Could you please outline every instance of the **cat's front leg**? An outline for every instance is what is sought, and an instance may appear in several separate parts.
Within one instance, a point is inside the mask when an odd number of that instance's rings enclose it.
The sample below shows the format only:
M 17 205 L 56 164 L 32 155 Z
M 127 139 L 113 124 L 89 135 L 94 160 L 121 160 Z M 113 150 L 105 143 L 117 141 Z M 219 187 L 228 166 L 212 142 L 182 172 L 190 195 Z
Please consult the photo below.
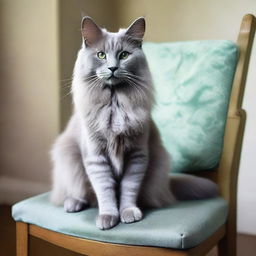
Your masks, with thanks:
M 112 228 L 114 226 L 119 222 L 119 213 L 117 205 L 116 195 L 115 193 L 116 183 L 112 173 L 111 168 L 108 162 L 106 157 L 103 155 L 98 155 L 90 155 L 86 156 L 84 162 L 86 171 L 96 195 L 98 203 L 99 210 L 99 214 L 96 220 L 97 227 L 103 230 Z
M 141 210 L 137 206 L 137 200 L 141 184 L 145 174 L 148 164 L 148 155 L 146 150 L 137 150 L 131 153 L 126 167 L 124 175 L 122 179 L 120 189 L 121 187 L 120 204 L 120 218 L 122 222 L 126 223 L 130 223 L 141 220 L 143 216 Z

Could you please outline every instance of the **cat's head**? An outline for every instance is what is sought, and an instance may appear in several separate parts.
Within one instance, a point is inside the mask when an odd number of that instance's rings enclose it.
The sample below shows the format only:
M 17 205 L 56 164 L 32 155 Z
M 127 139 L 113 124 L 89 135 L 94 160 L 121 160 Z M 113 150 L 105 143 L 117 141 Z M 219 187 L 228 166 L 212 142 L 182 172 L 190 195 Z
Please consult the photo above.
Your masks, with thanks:
M 82 55 L 81 60 L 84 65 L 81 65 L 83 76 L 90 82 L 100 86 L 107 85 L 111 87 L 120 84 L 125 83 L 131 86 L 137 86 L 138 82 L 143 79 L 143 72 L 147 67 L 145 57 L 141 48 L 143 38 L 145 30 L 145 19 L 141 17 L 136 20 L 126 29 L 120 29 L 118 32 L 114 33 L 109 32 L 105 29 L 100 28 L 90 17 L 84 17 L 82 21 L 82 34 L 83 38 Z

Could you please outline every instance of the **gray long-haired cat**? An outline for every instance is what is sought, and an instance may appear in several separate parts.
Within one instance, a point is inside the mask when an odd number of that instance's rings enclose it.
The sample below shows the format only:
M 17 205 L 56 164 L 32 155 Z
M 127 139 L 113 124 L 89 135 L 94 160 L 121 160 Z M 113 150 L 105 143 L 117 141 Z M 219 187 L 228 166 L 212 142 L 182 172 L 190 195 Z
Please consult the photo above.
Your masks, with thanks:
M 145 18 L 139 18 L 127 29 L 121 29 L 116 33 L 110 33 L 96 25 L 90 17 L 85 17 L 82 22 L 83 45 L 78 55 L 74 70 L 72 89 L 74 105 L 74 112 L 65 130 L 59 137 L 53 147 L 52 156 L 54 166 L 53 173 L 53 190 L 51 196 L 52 202 L 58 205 L 63 204 L 66 212 L 77 212 L 88 206 L 98 206 L 99 214 L 96 220 L 97 227 L 101 229 L 108 229 L 116 225 L 120 220 L 125 223 L 131 223 L 142 219 L 142 213 L 139 207 L 162 207 L 173 203 L 177 200 L 207 198 L 217 195 L 217 188 L 215 184 L 208 180 L 187 175 L 170 178 L 168 172 L 170 168 L 170 160 L 168 154 L 162 144 L 157 127 L 151 117 L 151 111 L 154 99 L 151 76 L 146 59 L 141 47 L 145 28 Z

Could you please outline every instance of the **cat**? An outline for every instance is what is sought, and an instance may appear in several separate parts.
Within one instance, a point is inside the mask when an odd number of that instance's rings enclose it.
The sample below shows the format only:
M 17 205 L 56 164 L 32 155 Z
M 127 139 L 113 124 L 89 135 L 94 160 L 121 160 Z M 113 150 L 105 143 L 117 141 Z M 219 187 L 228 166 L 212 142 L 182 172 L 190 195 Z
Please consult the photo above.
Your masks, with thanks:
M 158 208 L 173 204 L 178 200 L 197 199 L 213 197 L 217 195 L 217 185 L 209 180 L 188 175 L 175 176 L 170 179 L 169 172 L 171 168 L 169 155 L 162 144 L 158 129 L 151 116 L 151 111 L 154 104 L 154 91 L 151 76 L 146 59 L 142 49 L 142 42 L 145 31 L 145 21 L 143 17 L 137 19 L 126 29 L 121 29 L 115 34 L 99 27 L 91 18 L 87 16 L 83 18 L 81 27 L 83 42 L 76 61 L 73 74 L 72 89 L 74 108 L 73 113 L 66 128 L 58 138 L 53 146 L 51 153 L 53 164 L 53 189 L 51 195 L 51 201 L 57 205 L 64 205 L 64 209 L 68 212 L 75 212 L 80 211 L 89 206 L 98 206 L 99 213 L 96 219 L 96 226 L 103 230 L 112 228 L 120 222 L 129 223 L 141 220 L 143 216 L 142 209 L 146 207 Z

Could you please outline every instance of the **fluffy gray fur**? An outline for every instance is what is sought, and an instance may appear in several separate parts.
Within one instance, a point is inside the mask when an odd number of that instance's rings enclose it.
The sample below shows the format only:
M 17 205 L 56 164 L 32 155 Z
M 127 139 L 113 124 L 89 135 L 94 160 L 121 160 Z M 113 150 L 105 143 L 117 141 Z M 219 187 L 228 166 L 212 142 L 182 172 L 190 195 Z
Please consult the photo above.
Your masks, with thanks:
M 116 225 L 120 220 L 125 223 L 131 223 L 142 219 L 141 207 L 162 207 L 171 204 L 180 199 L 192 199 L 210 197 L 217 195 L 217 188 L 215 184 L 205 179 L 188 176 L 170 179 L 168 172 L 170 168 L 170 161 L 169 156 L 162 144 L 157 127 L 151 117 L 151 111 L 154 100 L 151 76 L 144 53 L 141 48 L 142 40 L 145 30 L 145 18 L 139 18 L 127 29 L 121 29 L 116 33 L 111 33 L 97 26 L 90 17 L 85 17 L 82 22 L 83 45 L 78 54 L 73 76 L 72 89 L 74 108 L 74 112 L 65 130 L 58 138 L 52 149 L 53 171 L 53 190 L 51 196 L 52 202 L 58 205 L 64 204 L 66 212 L 77 212 L 88 206 L 98 206 L 99 214 L 96 220 L 97 227 L 101 229 L 108 229 Z

